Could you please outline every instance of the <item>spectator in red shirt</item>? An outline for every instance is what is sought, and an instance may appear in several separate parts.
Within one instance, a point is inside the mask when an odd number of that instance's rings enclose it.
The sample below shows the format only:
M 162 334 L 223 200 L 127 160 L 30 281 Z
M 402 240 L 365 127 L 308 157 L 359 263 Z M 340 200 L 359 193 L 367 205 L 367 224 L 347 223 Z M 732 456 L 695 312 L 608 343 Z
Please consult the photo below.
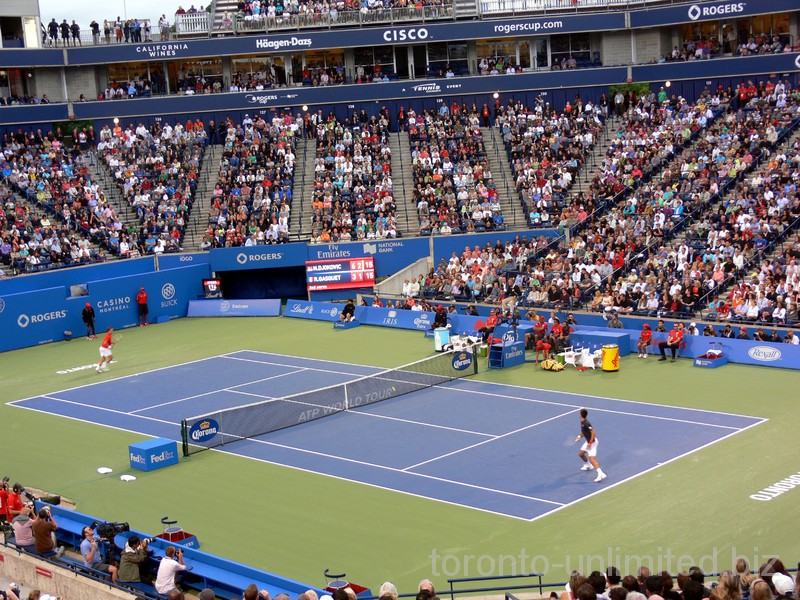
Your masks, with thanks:
M 671 352 L 671 362 L 676 362 L 676 354 L 682 342 L 684 334 L 684 327 L 683 323 L 676 323 L 673 328 L 669 333 L 666 341 L 659 343 L 659 347 L 661 355 L 660 361 L 666 361 L 666 349 L 669 348 Z
M 139 314 L 140 326 L 145 326 L 149 325 L 148 318 L 148 296 L 146 292 L 144 287 L 141 287 L 139 292 L 136 297 L 136 300 Z
M 642 330 L 637 344 L 638 356 L 640 358 L 647 358 L 647 349 L 652 339 L 652 332 L 649 324 L 645 322 L 642 326 Z

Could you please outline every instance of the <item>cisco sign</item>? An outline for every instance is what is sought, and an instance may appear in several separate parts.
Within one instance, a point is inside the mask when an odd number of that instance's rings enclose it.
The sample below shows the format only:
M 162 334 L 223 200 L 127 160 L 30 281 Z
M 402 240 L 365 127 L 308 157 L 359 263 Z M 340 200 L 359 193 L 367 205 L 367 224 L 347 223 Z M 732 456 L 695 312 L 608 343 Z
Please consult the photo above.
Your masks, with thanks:
M 748 350 L 748 356 L 756 361 L 765 362 L 772 362 L 778 360 L 783 356 L 779 349 L 767 346 L 754 346 Z
M 429 33 L 427 29 L 423 27 L 418 28 L 396 29 L 383 31 L 383 38 L 385 42 L 397 42 L 423 40 L 428 39 Z

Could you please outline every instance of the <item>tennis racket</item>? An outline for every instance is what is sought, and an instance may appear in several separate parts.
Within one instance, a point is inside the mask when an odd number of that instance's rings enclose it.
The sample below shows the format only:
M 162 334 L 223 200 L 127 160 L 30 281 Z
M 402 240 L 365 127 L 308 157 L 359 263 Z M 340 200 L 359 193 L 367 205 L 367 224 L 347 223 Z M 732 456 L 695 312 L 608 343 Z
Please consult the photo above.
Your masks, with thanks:
M 564 441 L 563 446 L 565 447 L 569 447 L 575 445 L 579 441 L 581 440 L 576 440 L 576 438 L 572 436 L 570 436 Z
M 123 337 L 121 333 L 115 333 L 112 338 L 115 344 L 121 341 Z

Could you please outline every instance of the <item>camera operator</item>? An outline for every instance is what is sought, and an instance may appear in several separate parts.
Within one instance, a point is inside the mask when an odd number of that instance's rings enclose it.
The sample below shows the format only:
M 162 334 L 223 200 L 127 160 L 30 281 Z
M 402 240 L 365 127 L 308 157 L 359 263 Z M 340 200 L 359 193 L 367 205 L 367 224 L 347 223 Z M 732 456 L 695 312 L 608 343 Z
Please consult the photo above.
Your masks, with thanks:
M 84 566 L 91 568 L 95 570 L 110 574 L 112 579 L 112 583 L 116 583 L 118 578 L 118 570 L 116 566 L 109 563 L 105 563 L 101 554 L 100 546 L 103 542 L 95 533 L 94 529 L 90 526 L 85 526 L 83 530 L 84 539 L 81 541 L 80 548 Z
M 177 549 L 170 545 L 165 550 L 165 558 L 160 561 L 156 580 L 154 585 L 156 590 L 159 594 L 166 595 L 177 589 L 178 573 L 187 569 L 184 562 L 182 549 Z
M 58 524 L 52 516 L 49 507 L 44 507 L 39 512 L 32 526 L 36 552 L 40 554 L 45 554 L 55 552 L 55 558 L 60 559 L 64 552 L 64 546 L 56 547 L 56 542 L 55 533 L 58 529 Z
M 32 529 L 34 523 L 33 516 L 33 511 L 29 506 L 24 506 L 23 511 L 15 516 L 11 524 L 14 530 L 15 542 L 17 546 L 29 552 L 35 552 L 35 542 Z
M 120 564 L 118 572 L 118 581 L 125 583 L 142 583 L 142 572 L 146 566 L 148 558 L 148 553 L 147 549 L 148 543 L 147 539 L 142 540 L 136 535 L 131 535 L 128 539 L 121 555 Z

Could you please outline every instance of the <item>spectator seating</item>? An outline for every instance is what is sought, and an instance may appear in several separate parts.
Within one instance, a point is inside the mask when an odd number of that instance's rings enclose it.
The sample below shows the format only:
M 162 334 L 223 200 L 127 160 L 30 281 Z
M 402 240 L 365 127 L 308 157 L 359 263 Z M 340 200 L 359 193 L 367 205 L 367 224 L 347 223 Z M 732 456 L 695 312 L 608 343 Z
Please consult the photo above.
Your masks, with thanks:
M 498 194 L 484 145 L 477 108 L 468 109 L 455 101 L 450 107 L 444 105 L 437 111 L 427 110 L 418 115 L 414 110 L 408 110 L 406 124 L 409 134 L 414 182 L 413 199 L 418 211 L 421 235 L 506 230 Z
M 197 184 L 197 176 L 202 163 L 206 133 L 202 123 L 189 120 L 185 126 L 181 124 L 158 123 L 148 128 L 141 124 L 134 128 L 133 123 L 124 128 L 118 125 L 113 130 L 106 125 L 99 134 L 98 155 L 115 180 L 123 198 L 139 217 L 139 226 L 111 243 L 115 247 L 123 246 L 119 254 L 125 255 L 130 247 L 135 247 L 141 255 L 180 251 Z
M 259 115 L 254 121 L 247 114 L 240 125 L 228 119 L 224 143 L 223 155 L 208 217 L 207 244 L 213 247 L 272 244 L 288 242 L 288 237 L 294 182 L 294 170 L 297 159 L 294 139 L 303 132 L 303 120 L 299 115 L 295 118 L 288 112 L 275 115 L 269 123 Z
M 326 120 L 320 112 L 314 119 L 315 125 L 314 133 L 316 149 L 312 203 L 312 243 L 394 238 L 398 236 L 392 177 L 392 157 L 389 145 L 389 123 L 387 114 L 369 117 L 364 110 L 341 122 L 332 113 Z

